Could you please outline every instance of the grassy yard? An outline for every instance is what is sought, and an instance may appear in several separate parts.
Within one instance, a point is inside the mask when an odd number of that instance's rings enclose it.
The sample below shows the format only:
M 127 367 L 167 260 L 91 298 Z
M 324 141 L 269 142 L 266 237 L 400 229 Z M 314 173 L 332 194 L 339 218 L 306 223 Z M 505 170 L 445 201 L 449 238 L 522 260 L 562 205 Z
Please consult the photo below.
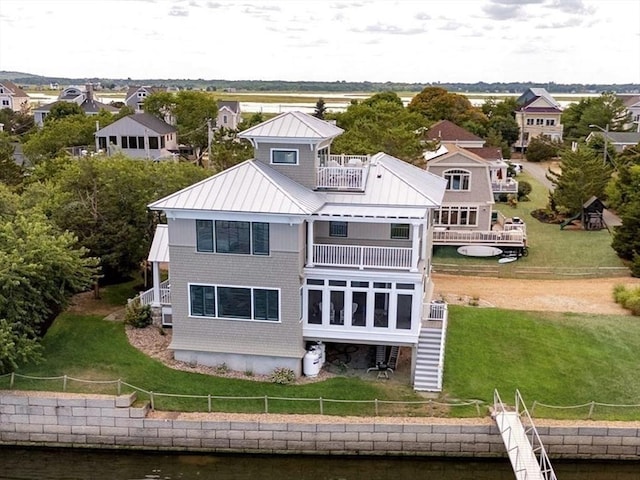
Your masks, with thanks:
M 531 183 L 533 190 L 528 201 L 520 201 L 516 208 L 503 204 L 496 204 L 495 208 L 508 217 L 518 216 L 526 222 L 529 255 L 511 264 L 501 265 L 499 269 L 507 271 L 523 267 L 623 267 L 624 265 L 611 247 L 612 236 L 607 230 L 595 231 L 560 229 L 559 225 L 542 223 L 530 215 L 532 211 L 546 206 L 548 202 L 548 190 L 525 172 L 518 176 L 518 180 Z M 496 258 L 470 258 L 458 254 L 455 247 L 435 247 L 433 260 L 435 264 L 442 263 L 464 265 L 497 265 Z
M 628 317 L 533 313 L 451 306 L 445 366 L 445 385 L 442 398 L 464 400 L 477 399 L 489 406 L 496 387 L 505 401 L 512 402 L 515 388 L 520 389 L 529 407 L 534 400 L 546 404 L 563 406 L 583 404 L 592 401 L 615 404 L 637 404 L 640 397 L 640 378 L 637 374 L 637 353 L 640 349 L 640 323 L 636 318 Z M 192 395 L 260 397 L 252 400 L 213 400 L 213 410 L 240 412 L 261 412 L 265 406 L 263 396 L 316 399 L 312 401 L 269 400 L 269 412 L 319 413 L 319 399 L 416 401 L 425 400 L 413 392 L 409 385 L 350 377 L 336 377 L 311 384 L 282 386 L 267 382 L 225 378 L 173 370 L 139 352 L 128 344 L 122 323 L 106 321 L 97 316 L 65 314 L 59 317 L 44 339 L 46 362 L 21 369 L 18 374 L 46 377 L 67 375 L 76 378 L 98 380 L 120 379 L 148 391 Z M 433 409 L 422 405 L 382 405 L 379 414 L 475 416 L 476 408 Z M 156 408 L 163 410 L 207 411 L 207 400 L 156 397 Z M 372 415 L 375 407 L 368 403 L 325 403 L 323 413 L 341 415 Z M 640 409 L 614 409 L 597 406 L 593 418 L 640 419 Z M 537 406 L 535 415 L 559 418 L 587 418 L 589 407 L 569 411 L 544 408 Z M 62 390 L 62 381 L 32 380 L 17 378 L 15 387 L 21 389 Z M 68 391 L 115 393 L 115 385 L 89 385 L 68 381 Z M 9 377 L 0 379 L 0 388 L 9 388 Z M 149 398 L 142 392 L 141 399 Z

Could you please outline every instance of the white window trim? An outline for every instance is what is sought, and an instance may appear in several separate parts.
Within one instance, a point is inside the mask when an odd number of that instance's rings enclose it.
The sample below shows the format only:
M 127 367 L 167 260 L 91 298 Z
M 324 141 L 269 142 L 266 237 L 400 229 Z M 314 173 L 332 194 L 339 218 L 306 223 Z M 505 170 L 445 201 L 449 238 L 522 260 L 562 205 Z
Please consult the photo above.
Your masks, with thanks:
M 447 179 L 447 175 L 452 175 L 450 176 L 458 175 L 462 176 L 465 175 L 468 177 L 467 188 L 451 188 L 452 182 L 447 181 L 447 186 L 446 191 L 471 191 L 471 172 L 467 170 L 459 168 L 453 168 L 455 169 L 450 169 L 443 172 L 443 178 Z
M 276 287 L 251 286 L 237 285 L 214 284 L 198 282 L 190 282 L 187 284 L 188 308 L 188 317 L 202 319 L 212 320 L 210 319 L 229 321 L 255 322 L 271 324 L 275 324 L 282 323 L 282 302 L 281 289 Z M 251 289 L 251 313 L 253 318 L 255 316 L 254 299 L 253 290 L 269 290 L 278 292 L 278 320 L 265 320 L 252 318 L 250 319 L 241 318 L 223 317 L 219 317 L 218 291 L 218 287 L 226 288 Z M 212 317 L 208 316 L 192 315 L 191 310 L 191 286 L 214 287 L 214 302 L 216 315 Z
M 244 258 L 249 257 L 271 257 L 271 223 L 263 221 L 243 220 L 213 219 L 207 219 L 199 218 L 194 221 L 194 229 L 196 233 L 195 248 L 194 252 L 198 254 L 209 255 L 226 255 L 242 257 Z M 218 240 L 216 233 L 216 221 L 241 222 L 245 222 L 250 223 L 250 253 L 221 252 L 217 252 Z M 213 233 L 213 251 L 202 251 L 198 250 L 197 233 L 197 220 L 202 220 L 211 221 L 213 226 L 212 235 Z M 254 253 L 253 223 L 265 223 L 269 224 L 269 251 L 267 254 L 259 253 L 258 254 Z
M 444 227 L 477 227 L 478 225 L 479 210 L 480 210 L 478 206 L 470 206 L 448 205 L 442 205 L 437 211 L 434 215 L 434 225 Z M 455 223 L 440 223 L 442 210 L 446 209 L 449 213 L 449 219 L 451 211 L 457 210 L 458 214 L 458 219 L 460 219 L 460 212 L 465 209 L 468 213 L 472 211 L 476 211 L 475 223 L 468 223 L 464 224 L 459 222 Z
M 286 148 L 271 148 L 270 151 L 270 162 L 272 165 L 295 166 L 299 165 L 299 151 L 298 149 Z M 284 163 L 274 162 L 273 160 L 273 156 L 275 151 L 280 152 L 295 152 L 296 154 L 296 162 L 294 163 Z

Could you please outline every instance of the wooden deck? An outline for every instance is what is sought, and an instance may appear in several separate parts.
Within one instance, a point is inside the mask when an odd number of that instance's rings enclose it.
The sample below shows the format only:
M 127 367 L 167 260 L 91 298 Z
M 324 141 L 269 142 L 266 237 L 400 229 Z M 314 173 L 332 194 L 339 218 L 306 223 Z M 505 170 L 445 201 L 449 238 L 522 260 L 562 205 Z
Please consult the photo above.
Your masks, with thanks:
M 520 229 L 516 229 L 505 231 L 473 231 L 451 230 L 434 230 L 433 235 L 433 245 L 449 245 L 453 246 L 472 245 L 485 245 L 501 247 L 526 247 L 526 234 Z

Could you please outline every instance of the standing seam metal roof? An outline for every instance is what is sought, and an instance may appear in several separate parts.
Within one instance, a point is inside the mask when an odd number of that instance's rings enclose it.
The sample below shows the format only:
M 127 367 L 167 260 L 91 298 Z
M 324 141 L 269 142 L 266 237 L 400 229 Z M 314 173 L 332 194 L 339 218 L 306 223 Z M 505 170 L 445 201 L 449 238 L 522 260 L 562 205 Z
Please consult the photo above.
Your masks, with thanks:
M 318 140 L 332 138 L 342 133 L 342 129 L 334 125 L 302 112 L 298 112 L 294 111 L 281 114 L 274 118 L 246 130 L 239 134 L 239 138 L 273 138 L 277 137 L 285 139 L 297 138 L 304 139 L 316 139 Z

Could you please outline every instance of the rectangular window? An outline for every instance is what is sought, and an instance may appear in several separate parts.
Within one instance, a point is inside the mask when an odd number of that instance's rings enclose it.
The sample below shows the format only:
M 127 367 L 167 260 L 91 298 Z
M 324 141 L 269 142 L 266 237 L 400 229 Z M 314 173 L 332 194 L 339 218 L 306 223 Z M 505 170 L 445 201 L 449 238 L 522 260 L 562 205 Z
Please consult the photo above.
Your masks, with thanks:
M 307 323 L 310 324 L 316 324 L 314 325 L 322 324 L 322 290 L 313 290 L 309 289 L 308 292 L 308 304 Z
M 230 221 L 215 221 L 216 245 L 216 253 L 251 254 L 250 222 Z
M 109 136 L 109 144 L 113 145 L 117 145 L 117 137 L 115 136 Z
M 391 239 L 409 239 L 409 230 L 410 224 L 391 224 Z
M 130 149 L 137 149 L 138 147 L 138 143 L 137 141 L 138 137 L 133 136 L 129 136 L 128 138 L 129 146 Z
M 158 137 L 149 137 L 149 149 L 158 149 L 159 144 L 158 139 Z
M 98 148 L 104 150 L 106 150 L 107 146 L 107 138 L 105 137 L 98 137 Z
M 290 150 L 272 149 L 271 152 L 271 163 L 276 164 L 281 164 L 298 165 L 298 150 Z
M 165 138 L 166 137 L 162 136 L 160 138 L 160 147 L 161 149 L 165 148 Z
M 526 125 L 529 126 L 533 126 L 534 124 L 534 119 L 530 118 L 529 117 L 526 121 Z
M 8 99 L 3 99 L 2 101 L 2 105 L 5 106 L 9 106 L 9 102 L 10 103 Z
M 310 285 L 324 285 L 324 280 L 318 279 L 307 279 L 307 284 Z
M 555 126 L 555 119 L 546 119 L 546 126 Z
M 247 288 L 221 287 L 217 287 L 218 294 L 217 297 L 218 301 L 219 317 L 226 318 L 252 319 L 251 289 Z
M 544 123 L 544 119 L 536 119 L 536 126 L 542 126 Z
M 269 240 L 269 224 L 260 222 L 253 222 L 252 225 L 253 249 L 253 255 L 269 255 L 270 251 Z
M 453 206 L 449 207 L 443 207 L 438 211 L 436 212 L 435 219 L 437 225 L 449 225 L 472 226 L 477 226 L 477 221 L 478 207 L 462 207 Z
M 215 287 L 213 286 L 190 285 L 190 315 L 192 316 L 215 317 Z
M 197 252 L 214 252 L 213 226 L 213 220 L 196 220 L 196 230 Z
M 348 226 L 347 222 L 329 222 L 329 235 L 332 237 L 348 237 Z
M 279 310 L 278 291 L 274 290 L 258 289 L 253 289 L 254 305 L 254 319 L 258 320 L 279 321 Z
M 138 148 L 140 149 L 144 149 L 145 147 L 145 139 L 142 135 L 141 137 L 137 137 L 138 139 Z
M 121 139 L 121 145 L 123 149 L 125 149 L 129 148 L 128 143 L 128 137 L 126 136 L 122 136 Z
M 399 294 L 397 297 L 397 305 L 396 328 L 410 330 L 411 326 L 412 295 Z

